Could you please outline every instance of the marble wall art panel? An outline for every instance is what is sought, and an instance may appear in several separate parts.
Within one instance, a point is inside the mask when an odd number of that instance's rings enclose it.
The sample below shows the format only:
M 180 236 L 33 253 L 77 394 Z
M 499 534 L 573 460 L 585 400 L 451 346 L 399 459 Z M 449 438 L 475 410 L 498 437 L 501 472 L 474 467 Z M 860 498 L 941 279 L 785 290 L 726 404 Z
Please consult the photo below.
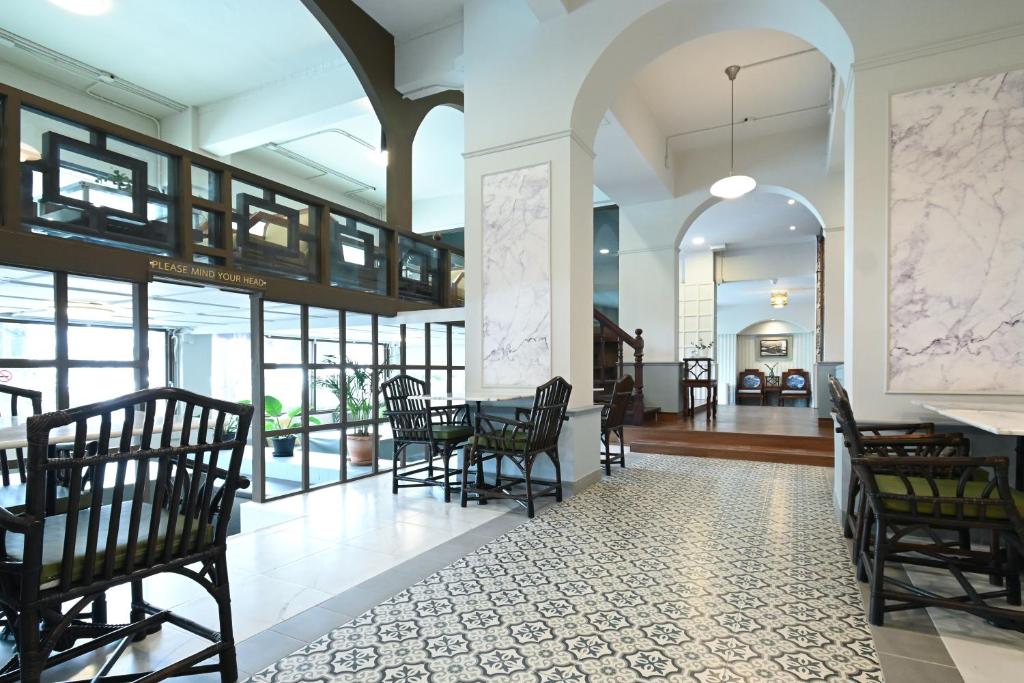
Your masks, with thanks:
M 549 163 L 487 175 L 482 180 L 482 253 L 483 279 L 482 382 L 484 387 L 534 387 L 551 379 L 551 290 L 550 249 L 551 200 Z
M 1024 394 L 1024 70 L 1006 73 L 894 95 L 891 100 L 890 151 L 889 295 L 889 390 L 895 392 Z

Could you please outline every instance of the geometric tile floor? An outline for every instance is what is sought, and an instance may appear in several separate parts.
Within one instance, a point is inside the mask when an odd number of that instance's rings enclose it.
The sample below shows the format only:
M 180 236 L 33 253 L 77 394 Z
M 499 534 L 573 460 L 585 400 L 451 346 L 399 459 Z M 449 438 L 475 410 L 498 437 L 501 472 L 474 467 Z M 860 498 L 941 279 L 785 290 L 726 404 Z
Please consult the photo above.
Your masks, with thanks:
M 371 681 L 413 683 L 446 683 L 450 681 L 611 682 L 694 680 L 703 683 L 738 681 L 882 681 L 882 676 L 843 538 L 836 532 L 827 469 L 765 463 L 634 455 L 626 468 L 562 504 L 543 507 L 538 516 L 398 594 L 251 678 L 255 682 Z

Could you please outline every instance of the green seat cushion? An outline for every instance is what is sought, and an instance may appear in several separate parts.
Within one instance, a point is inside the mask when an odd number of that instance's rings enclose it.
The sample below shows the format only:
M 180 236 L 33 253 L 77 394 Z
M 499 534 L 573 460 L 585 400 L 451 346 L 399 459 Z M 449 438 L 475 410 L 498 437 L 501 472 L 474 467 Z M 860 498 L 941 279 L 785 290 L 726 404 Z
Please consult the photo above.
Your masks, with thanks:
M 41 580 L 41 588 L 53 587 L 59 580 L 64 560 L 63 546 L 68 517 L 65 513 L 45 518 L 44 525 Z M 88 533 L 90 508 L 79 511 L 76 532 L 75 553 L 73 558 L 72 579 L 76 582 L 82 578 L 86 562 L 85 556 Z M 127 501 L 121 505 L 116 544 L 114 568 L 118 572 L 124 568 L 128 553 L 127 547 L 132 503 Z M 106 505 L 101 507 L 97 548 L 94 570 L 98 576 L 102 572 L 112 506 Z M 153 510 L 150 504 L 142 504 L 135 556 L 136 562 L 142 562 L 149 547 L 149 526 Z M 11 561 L 21 562 L 25 561 L 23 546 L 24 536 L 19 534 L 7 534 L 7 555 Z M 159 527 L 156 537 L 156 550 L 157 556 L 163 552 L 168 518 L 168 513 L 165 509 L 160 515 Z M 184 517 L 179 515 L 175 525 L 175 539 L 179 543 L 182 538 Z M 193 520 L 190 535 L 194 542 L 198 534 L 198 520 Z M 207 524 L 205 535 L 207 543 L 213 538 L 214 529 L 212 524 Z
M 529 435 L 524 432 L 520 432 L 511 438 L 502 436 L 498 434 L 492 435 L 475 435 L 469 438 L 468 444 L 483 449 L 510 450 L 524 450 L 527 445 Z
M 473 433 L 472 428 L 466 425 L 432 425 L 432 434 L 435 439 L 448 441 L 451 440 L 462 440 L 470 437 Z
M 906 485 L 900 477 L 893 475 L 876 475 L 875 481 L 881 493 L 898 494 L 906 495 Z M 956 498 L 959 481 L 955 479 L 934 479 L 935 484 L 940 496 L 944 498 Z M 930 497 L 934 495 L 928 479 L 919 477 L 909 477 L 908 480 L 915 495 Z M 967 483 L 964 490 L 964 498 L 982 498 L 987 482 L 974 480 Z M 888 499 L 884 501 L 886 509 L 896 512 L 910 512 L 910 504 L 905 501 Z M 1004 509 L 986 505 L 986 519 L 1005 519 L 1006 515 Z M 1024 514 L 1024 492 L 1011 490 L 1012 498 L 1019 513 Z M 979 505 L 964 505 L 964 516 L 980 518 Z M 952 503 L 940 504 L 940 514 L 951 516 L 956 515 L 956 505 Z M 917 505 L 919 514 L 932 515 L 933 505 L 919 501 Z M 993 491 L 988 498 L 992 500 L 998 500 L 998 491 Z

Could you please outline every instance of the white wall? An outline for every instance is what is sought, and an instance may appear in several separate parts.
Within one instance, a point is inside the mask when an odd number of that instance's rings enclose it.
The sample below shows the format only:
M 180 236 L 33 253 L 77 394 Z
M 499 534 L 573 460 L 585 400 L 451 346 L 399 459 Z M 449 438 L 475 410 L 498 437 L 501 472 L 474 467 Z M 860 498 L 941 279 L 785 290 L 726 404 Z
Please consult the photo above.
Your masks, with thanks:
M 789 305 L 782 309 L 772 308 L 768 302 L 725 306 L 719 305 L 717 313 L 718 334 L 737 334 L 753 323 L 775 319 L 792 324 L 802 331 L 813 331 L 815 326 L 814 307 L 813 299 L 806 295 L 796 298 L 791 297 Z
M 742 248 L 728 249 L 720 254 L 719 273 L 722 282 L 745 281 L 810 275 L 814 273 L 816 262 L 816 244 L 812 241 L 772 247 Z
M 843 228 L 827 228 L 825 232 L 824 257 L 824 308 L 823 331 L 823 360 L 831 362 L 843 361 L 844 299 L 844 262 L 843 251 L 844 245 Z

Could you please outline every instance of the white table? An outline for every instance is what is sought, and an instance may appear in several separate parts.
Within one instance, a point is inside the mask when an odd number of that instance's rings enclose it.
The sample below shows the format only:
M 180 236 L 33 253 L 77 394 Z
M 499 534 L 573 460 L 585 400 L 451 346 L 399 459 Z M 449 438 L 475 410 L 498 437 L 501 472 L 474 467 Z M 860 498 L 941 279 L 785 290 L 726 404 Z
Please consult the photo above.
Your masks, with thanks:
M 26 417 L 0 417 L 0 450 L 5 449 L 28 448 L 28 441 L 26 427 Z M 51 430 L 49 440 L 50 444 L 73 443 L 75 439 L 76 424 L 71 424 Z M 100 439 L 101 422 L 98 417 L 87 422 L 86 442 Z M 132 432 L 133 436 L 140 436 L 144 430 L 143 420 L 138 420 L 134 426 Z M 112 424 L 111 429 L 112 438 L 120 438 L 120 426 Z M 153 435 L 158 438 L 162 430 L 159 426 L 154 426 Z M 175 433 L 180 432 L 182 423 L 178 422 L 172 426 Z
M 485 402 L 498 402 L 533 398 L 534 393 L 524 393 L 520 391 L 502 394 L 492 393 L 431 394 L 415 395 L 409 397 L 432 402 L 437 401 L 451 401 L 457 403 L 462 403 L 475 402 L 479 405 Z
M 1014 486 L 1019 490 L 1024 490 L 1024 406 L 994 404 L 986 405 L 915 401 L 917 405 L 957 422 L 997 435 L 1016 437 Z

